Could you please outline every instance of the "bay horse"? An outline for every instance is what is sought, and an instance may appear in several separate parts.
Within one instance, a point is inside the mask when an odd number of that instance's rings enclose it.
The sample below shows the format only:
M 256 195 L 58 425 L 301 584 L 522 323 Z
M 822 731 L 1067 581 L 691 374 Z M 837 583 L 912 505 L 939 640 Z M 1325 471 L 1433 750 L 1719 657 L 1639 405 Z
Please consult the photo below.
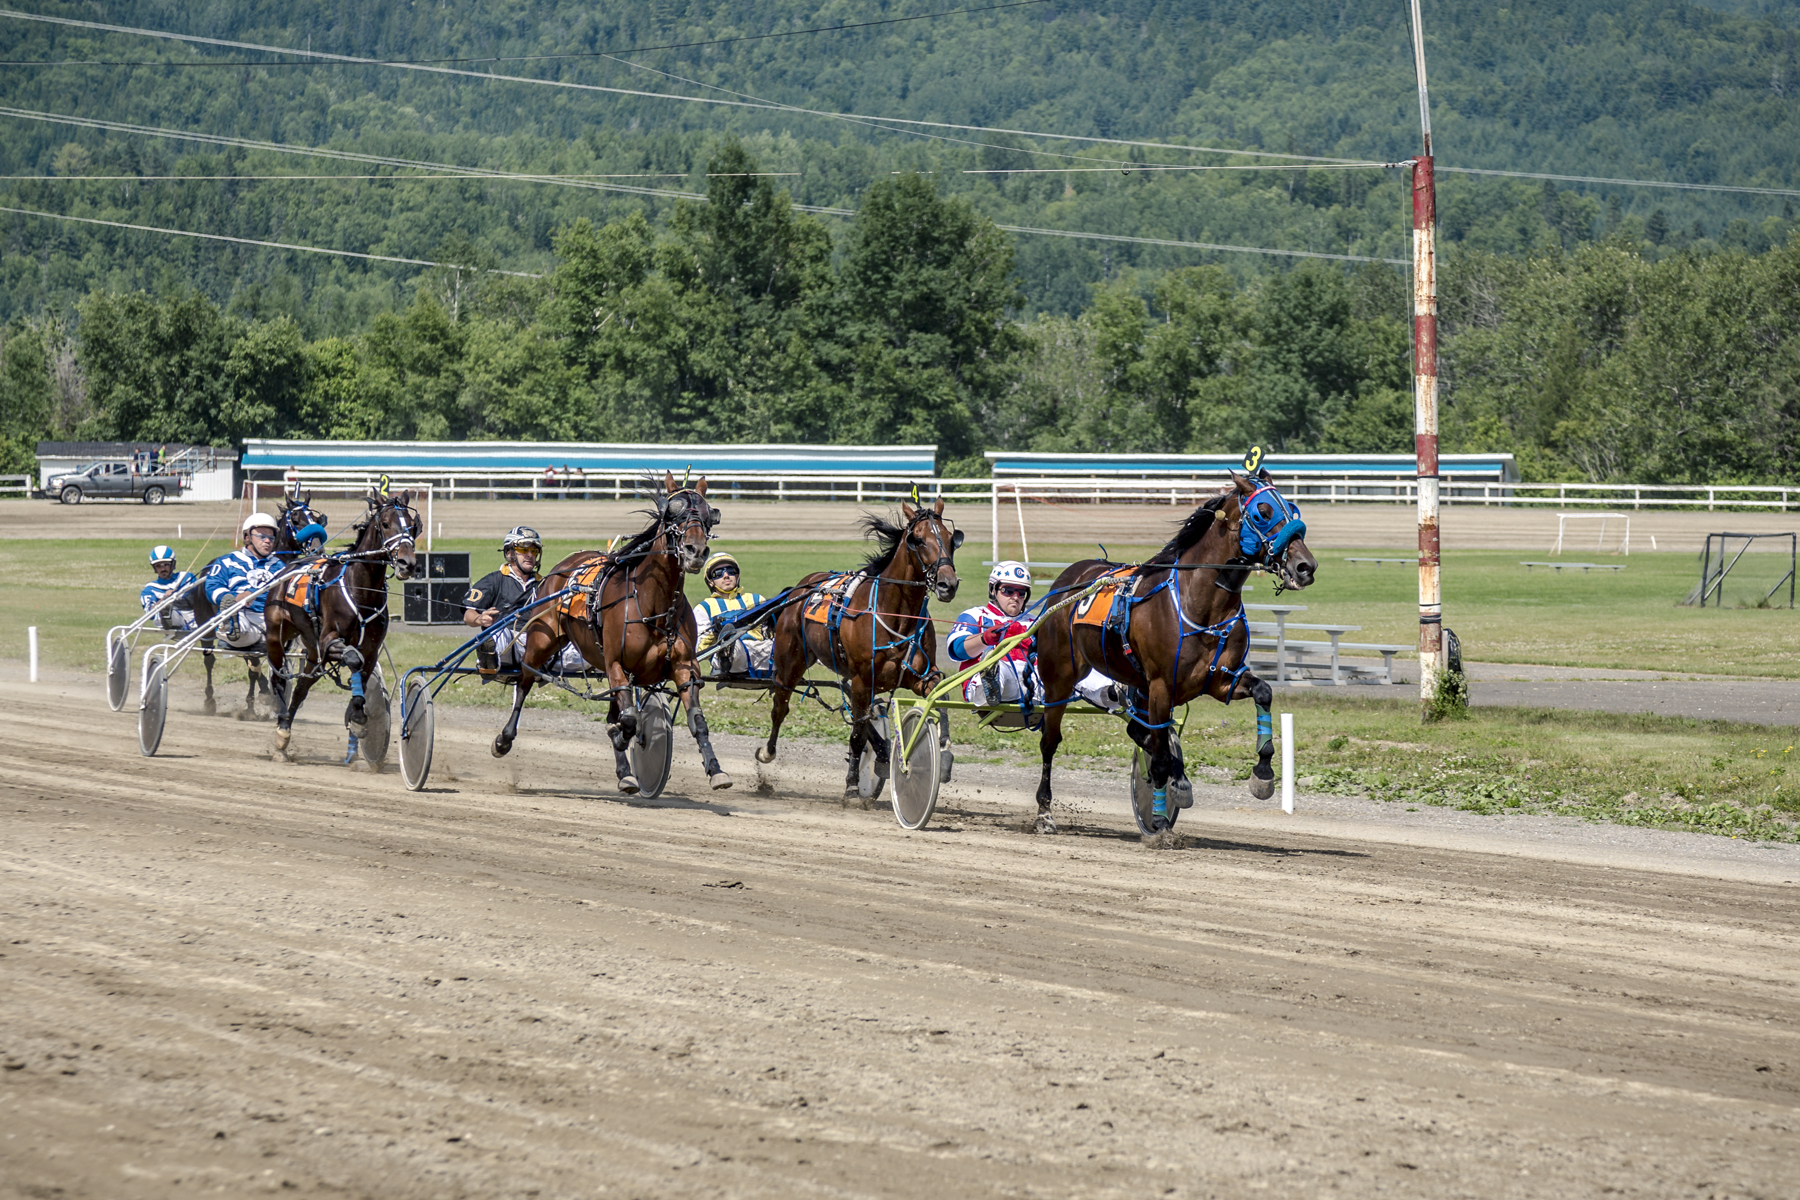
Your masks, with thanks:
M 284 575 L 285 582 L 271 590 L 265 608 L 266 648 L 274 679 L 273 693 L 277 711 L 276 761 L 289 760 L 292 722 L 311 687 L 335 662 L 348 672 L 351 695 L 344 722 L 352 737 L 361 738 L 367 731 L 365 684 L 376 665 L 389 623 L 387 572 L 391 566 L 398 579 L 409 579 L 418 567 L 415 543 L 423 525 L 411 505 L 411 490 L 392 495 L 371 489 L 366 499 L 369 511 L 353 528 L 357 536 L 349 552 L 292 567 Z M 304 649 L 303 667 L 290 673 L 285 659 L 296 637 Z M 291 702 L 288 696 L 289 679 L 296 684 Z
M 1306 546 L 1298 509 L 1276 491 L 1266 470 L 1254 475 L 1233 473 L 1233 485 L 1195 510 L 1163 549 L 1135 569 L 1097 559 L 1074 563 L 1059 576 L 1049 598 L 1070 597 L 1108 573 L 1119 572 L 1120 586 L 1054 612 L 1037 630 L 1036 648 L 1045 697 L 1045 720 L 1041 740 L 1042 774 L 1037 796 L 1037 831 L 1053 834 L 1051 774 L 1066 704 L 1090 666 L 1132 689 L 1127 711 L 1129 736 L 1149 757 L 1150 779 L 1163 827 L 1172 824 L 1171 810 L 1191 806 L 1191 787 L 1171 731 L 1173 710 L 1204 694 L 1224 703 L 1248 697 L 1256 705 L 1258 747 L 1249 790 L 1259 800 L 1273 795 L 1272 688 L 1248 669 L 1249 635 L 1240 594 L 1250 571 L 1259 566 L 1276 576 L 1276 590 L 1303 589 L 1315 581 L 1317 562 Z M 1097 608 L 1109 599 L 1111 607 L 1084 621 L 1089 604 Z
M 855 573 L 818 572 L 805 577 L 787 592 L 798 599 L 782 608 L 775 621 L 771 730 L 766 745 L 755 752 L 759 763 L 775 760 L 780 729 L 790 709 L 792 695 L 813 662 L 823 663 L 846 681 L 851 718 L 845 797 L 857 794 L 860 759 L 865 747 L 873 744 L 880 774 L 886 774 L 886 740 L 872 730 L 868 713 L 874 696 L 904 686 L 923 697 L 943 676 L 936 666 L 937 638 L 927 608 L 932 595 L 944 603 L 953 600 L 960 585 L 953 558 L 964 537 L 945 516 L 941 497 L 931 507 L 901 503 L 899 523 L 868 513 L 860 520 L 866 535 L 875 538 L 876 549 Z
M 273 553 L 289 564 L 308 550 L 308 543 L 323 543 L 328 516 L 311 507 L 311 492 L 302 500 L 296 487 L 282 501 L 275 514 L 277 525 Z M 245 659 L 249 678 L 245 707 L 239 715 L 240 720 L 255 720 L 255 701 L 259 689 L 273 701 L 274 695 L 268 679 L 261 671 L 261 655 L 249 654 Z M 208 636 L 200 641 L 206 674 L 206 687 L 203 712 L 212 716 L 218 711 L 214 693 L 215 637 Z M 196 626 L 203 626 L 215 618 L 219 610 L 206 595 L 204 580 L 215 559 L 196 572 L 202 582 L 193 592 Z
M 658 688 L 670 681 L 687 709 L 687 720 L 711 787 L 719 791 L 733 785 L 716 758 L 701 703 L 702 676 L 695 663 L 696 622 L 683 588 L 683 576 L 700 572 L 713 530 L 721 516 L 706 499 L 707 483 L 703 476 L 690 487 L 680 485 L 666 472 L 650 525 L 615 551 L 578 551 L 556 564 L 531 593 L 530 601 L 546 600 L 574 586 L 573 594 L 539 605 L 526 620 L 511 713 L 491 745 L 494 757 L 504 757 L 514 745 L 525 701 L 536 681 L 552 679 L 547 669 L 572 641 L 588 665 L 606 676 L 608 700 L 607 731 L 614 750 L 619 789 L 629 796 L 641 790 L 626 752 L 638 732 L 640 718 L 633 687 Z

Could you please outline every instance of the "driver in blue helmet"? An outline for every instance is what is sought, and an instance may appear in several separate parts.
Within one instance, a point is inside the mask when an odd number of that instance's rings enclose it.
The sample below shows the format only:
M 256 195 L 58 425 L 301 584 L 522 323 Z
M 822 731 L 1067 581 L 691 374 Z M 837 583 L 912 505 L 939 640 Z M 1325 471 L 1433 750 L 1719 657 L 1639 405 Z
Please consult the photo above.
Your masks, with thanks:
M 169 545 L 158 545 L 150 551 L 149 560 L 155 577 L 141 589 L 140 601 L 145 611 L 149 612 L 172 597 L 179 597 L 157 614 L 161 629 L 173 632 L 191 631 L 198 626 L 194 593 L 198 580 L 191 572 L 177 570 L 176 551 Z

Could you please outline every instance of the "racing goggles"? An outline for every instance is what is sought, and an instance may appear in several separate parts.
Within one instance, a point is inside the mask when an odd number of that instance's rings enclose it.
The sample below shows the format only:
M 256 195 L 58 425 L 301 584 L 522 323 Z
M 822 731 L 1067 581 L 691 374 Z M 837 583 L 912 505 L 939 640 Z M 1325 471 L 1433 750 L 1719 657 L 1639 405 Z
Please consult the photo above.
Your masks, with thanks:
M 1273 485 L 1264 483 L 1242 505 L 1243 516 L 1239 536 L 1240 549 L 1245 556 L 1254 559 L 1266 547 L 1270 560 L 1279 559 L 1293 541 L 1305 536 L 1306 528 L 1297 506 L 1281 495 Z
M 1029 598 L 1031 592 L 1029 588 L 1013 585 L 1002 584 L 997 586 L 996 590 L 998 594 L 1010 597 L 1023 598 Z
M 740 575 L 740 569 L 734 564 L 720 564 L 707 573 L 706 580 L 710 582 L 729 576 L 736 577 Z

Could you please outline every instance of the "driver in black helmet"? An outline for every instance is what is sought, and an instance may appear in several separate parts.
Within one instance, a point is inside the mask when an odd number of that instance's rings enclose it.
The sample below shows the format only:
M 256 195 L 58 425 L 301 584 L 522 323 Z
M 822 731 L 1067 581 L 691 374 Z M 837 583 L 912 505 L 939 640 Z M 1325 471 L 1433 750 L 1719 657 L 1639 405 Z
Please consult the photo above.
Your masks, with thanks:
M 485 629 L 512 613 L 527 601 L 537 582 L 542 543 L 538 533 L 529 527 L 518 526 L 508 532 L 501 545 L 502 566 L 475 583 L 465 598 L 464 624 L 474 629 Z M 515 679 L 518 671 L 514 637 L 502 633 L 497 639 L 483 641 L 477 647 L 477 659 L 484 682 L 489 678 Z M 501 672 L 502 658 L 506 659 L 506 673 Z

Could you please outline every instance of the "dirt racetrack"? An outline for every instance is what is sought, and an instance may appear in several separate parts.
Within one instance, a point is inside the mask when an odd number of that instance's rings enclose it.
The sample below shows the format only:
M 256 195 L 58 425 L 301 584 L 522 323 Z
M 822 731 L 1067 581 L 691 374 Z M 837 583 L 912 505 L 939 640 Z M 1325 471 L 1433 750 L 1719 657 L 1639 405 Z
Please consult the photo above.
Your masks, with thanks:
M 0 1195 L 38 1197 L 173 1197 L 286 1193 L 381 1197 L 972 1196 L 1786 1197 L 1796 1188 L 1799 859 L 1726 842 L 1736 857 L 1688 854 L 1702 839 L 1639 833 L 1634 854 L 1511 839 L 1497 819 L 1453 840 L 1396 826 L 1255 812 L 1242 790 L 1209 790 L 1171 846 L 1141 845 L 1104 776 L 1065 774 L 1075 813 L 1063 837 L 1021 834 L 1028 780 L 973 766 L 932 830 L 907 835 L 884 813 L 840 806 L 836 749 L 790 743 L 759 789 L 744 739 L 721 739 L 736 789 L 635 804 L 613 794 L 596 727 L 567 714 L 532 714 L 511 760 L 486 755 L 492 713 L 444 710 L 432 791 L 327 764 L 342 735 L 332 705 L 317 703 L 299 727 L 300 765 L 268 761 L 269 727 L 201 717 L 179 689 L 160 758 L 138 757 L 131 714 L 107 712 L 95 677 L 68 673 L 31 688 L 11 664 L 0 677 L 0 922 Z M 684 737 L 672 792 L 698 782 Z

